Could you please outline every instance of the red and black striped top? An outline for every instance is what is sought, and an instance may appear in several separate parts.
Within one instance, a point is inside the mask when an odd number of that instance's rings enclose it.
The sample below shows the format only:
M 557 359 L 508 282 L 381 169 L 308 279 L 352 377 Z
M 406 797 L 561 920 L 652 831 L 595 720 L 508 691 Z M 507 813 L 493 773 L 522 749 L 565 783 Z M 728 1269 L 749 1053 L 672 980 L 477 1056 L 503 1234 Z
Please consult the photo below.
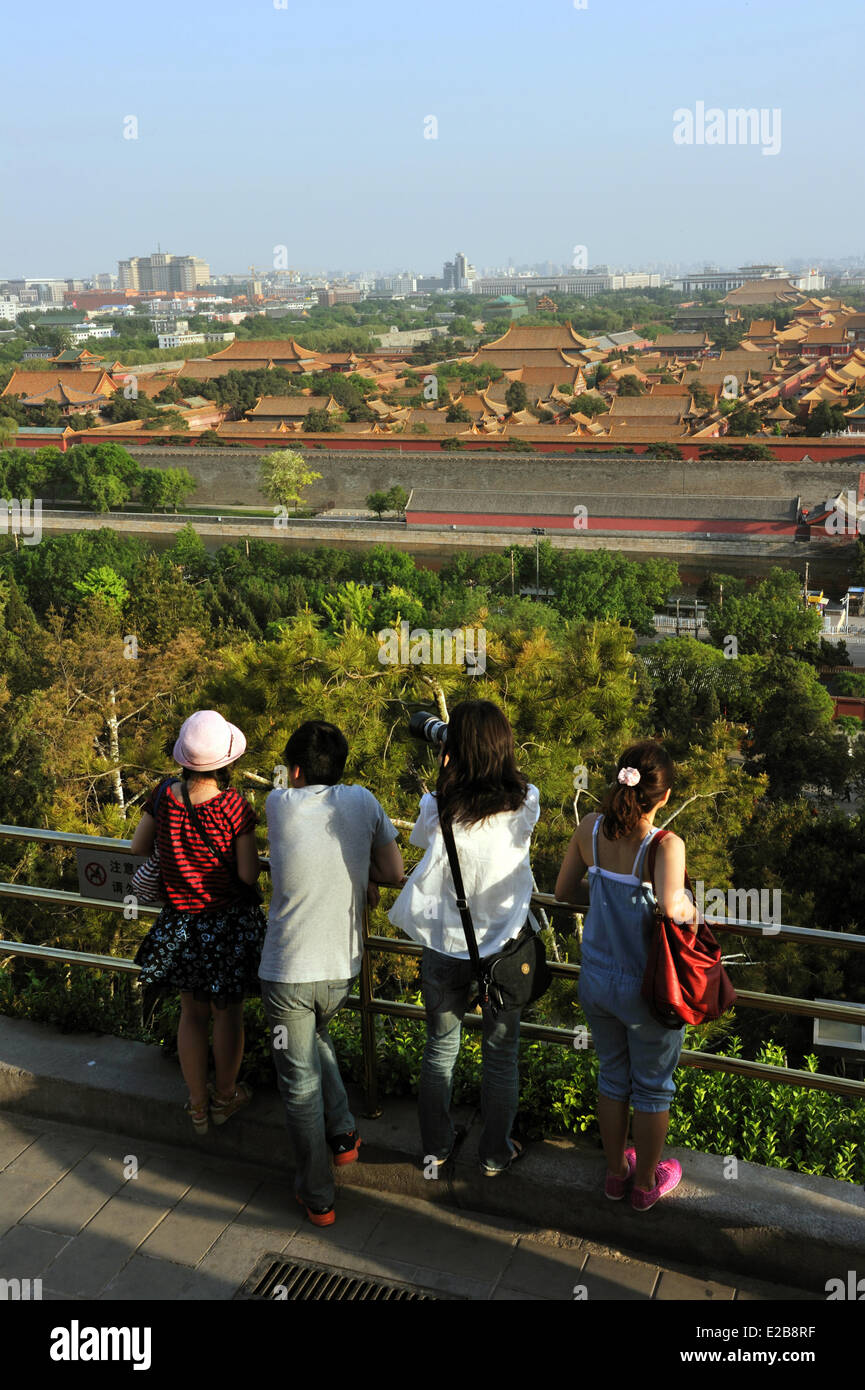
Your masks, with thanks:
M 156 837 L 159 853 L 161 874 L 168 903 L 178 911 L 202 911 L 208 908 L 227 905 L 236 899 L 236 892 L 227 870 L 200 838 L 193 826 L 181 798 L 176 798 L 170 786 L 165 789 L 159 804 Z M 238 836 L 253 832 L 257 819 L 255 812 L 236 789 L 230 787 L 213 798 L 194 805 L 195 812 L 215 845 L 232 861 L 236 860 L 234 842 Z M 143 811 L 153 816 L 154 791 L 142 807 Z

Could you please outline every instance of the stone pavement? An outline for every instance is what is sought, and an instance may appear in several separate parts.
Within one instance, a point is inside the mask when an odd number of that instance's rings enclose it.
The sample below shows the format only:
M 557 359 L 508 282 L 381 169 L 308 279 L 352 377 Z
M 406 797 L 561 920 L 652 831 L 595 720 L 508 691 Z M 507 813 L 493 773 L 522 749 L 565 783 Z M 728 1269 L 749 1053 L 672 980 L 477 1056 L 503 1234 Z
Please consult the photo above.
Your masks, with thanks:
M 0 1279 L 41 1279 L 43 1300 L 225 1300 L 233 1298 L 262 1254 L 273 1252 L 335 1265 L 341 1270 L 409 1282 L 465 1300 L 657 1300 L 810 1299 L 800 1291 L 737 1277 L 735 1286 L 715 1271 L 667 1263 L 661 1266 L 596 1243 L 504 1218 L 463 1211 L 447 1203 L 352 1187 L 339 1188 L 336 1225 L 322 1231 L 311 1226 L 294 1200 L 290 1177 L 265 1168 L 182 1149 L 6 1112 L 0 1115 Z

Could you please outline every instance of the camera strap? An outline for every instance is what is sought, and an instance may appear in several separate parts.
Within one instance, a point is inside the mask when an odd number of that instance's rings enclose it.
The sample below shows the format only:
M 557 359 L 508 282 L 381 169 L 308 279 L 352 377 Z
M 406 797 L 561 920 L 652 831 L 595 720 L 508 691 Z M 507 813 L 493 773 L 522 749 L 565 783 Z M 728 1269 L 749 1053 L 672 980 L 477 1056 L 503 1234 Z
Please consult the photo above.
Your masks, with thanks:
M 234 889 L 242 900 L 258 904 L 262 903 L 262 895 L 257 886 L 248 884 L 240 878 L 236 865 L 211 839 L 190 798 L 186 782 L 181 780 L 181 794 L 191 823 L 201 841 L 225 870 Z
M 481 963 L 472 917 L 466 897 L 453 832 L 452 826 L 446 827 L 440 822 L 444 842 L 456 892 L 456 903 L 460 916 L 472 965 L 477 979 L 480 1004 L 487 1004 L 489 982 Z

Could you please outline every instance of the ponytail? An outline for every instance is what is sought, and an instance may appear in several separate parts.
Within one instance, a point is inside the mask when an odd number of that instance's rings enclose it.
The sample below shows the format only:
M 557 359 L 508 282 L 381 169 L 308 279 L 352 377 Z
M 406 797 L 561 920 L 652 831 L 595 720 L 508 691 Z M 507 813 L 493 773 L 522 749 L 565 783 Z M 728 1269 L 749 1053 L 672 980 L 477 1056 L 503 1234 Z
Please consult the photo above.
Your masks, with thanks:
M 611 840 L 627 837 L 635 830 L 641 818 L 651 812 L 673 785 L 674 767 L 672 760 L 661 745 L 651 740 L 629 746 L 618 761 L 616 778 L 610 787 L 602 804 L 603 830 L 606 837 Z

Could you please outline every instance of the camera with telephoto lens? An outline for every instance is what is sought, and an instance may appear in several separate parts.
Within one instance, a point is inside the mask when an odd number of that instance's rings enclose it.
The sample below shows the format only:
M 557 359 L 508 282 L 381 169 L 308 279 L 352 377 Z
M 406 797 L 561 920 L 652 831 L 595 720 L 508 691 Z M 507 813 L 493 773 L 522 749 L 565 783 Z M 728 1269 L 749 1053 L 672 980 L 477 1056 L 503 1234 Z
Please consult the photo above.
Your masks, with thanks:
M 413 736 L 424 739 L 432 748 L 440 748 L 445 744 L 447 737 L 447 724 L 436 716 L 426 711 L 420 711 L 412 715 L 409 722 L 409 731 Z

